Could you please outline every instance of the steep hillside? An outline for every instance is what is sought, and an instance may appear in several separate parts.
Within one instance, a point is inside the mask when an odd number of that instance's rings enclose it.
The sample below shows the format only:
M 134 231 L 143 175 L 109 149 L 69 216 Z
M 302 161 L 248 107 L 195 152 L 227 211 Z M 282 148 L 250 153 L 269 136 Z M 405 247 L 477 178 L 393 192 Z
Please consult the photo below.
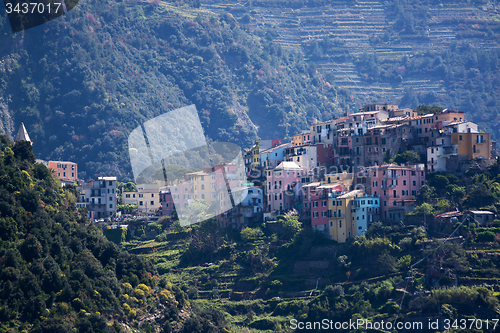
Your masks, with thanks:
M 128 133 L 145 121 L 170 110 L 194 103 L 199 111 L 206 135 L 213 140 L 232 141 L 242 146 L 248 146 L 258 135 L 263 138 L 284 137 L 302 129 L 308 122 L 325 119 L 347 108 L 346 92 L 335 89 L 312 66 L 305 63 L 301 54 L 284 51 L 265 30 L 240 25 L 231 14 L 218 14 L 182 3 L 142 2 L 84 1 L 64 17 L 13 36 L 2 17 L 0 44 L 0 100 L 6 119 L 11 114 L 15 127 L 24 120 L 33 141 L 35 151 L 40 158 L 78 161 L 82 177 L 88 179 L 97 175 L 112 174 L 125 180 L 131 177 L 126 140 Z M 13 127 L 4 120 L 4 130 L 8 132 Z
M 25 141 L 13 145 L 3 134 L 0 138 L 0 332 L 34 332 L 39 333 L 86 332 L 113 333 L 134 331 L 147 332 L 194 332 L 193 328 L 210 329 L 210 332 L 223 332 L 226 323 L 222 314 L 217 311 L 203 311 L 191 307 L 186 296 L 178 287 L 159 277 L 155 267 L 147 260 L 120 250 L 116 245 L 105 238 L 99 228 L 90 224 L 83 211 L 76 211 L 75 199 L 78 195 L 76 188 L 69 186 L 62 188 L 52 177 L 49 170 L 42 164 L 34 164 L 35 160 L 31 145 Z M 108 230 L 108 234 L 114 231 L 122 233 L 121 229 Z
M 499 138 L 498 119 L 497 105 L 499 100 L 499 67 L 500 14 L 497 1 L 472 1 L 394 0 L 384 1 L 374 0 L 332 1 L 310 0 L 238 1 L 201 0 L 202 8 L 230 13 L 249 26 L 268 30 L 276 43 L 287 49 L 301 51 L 311 63 L 315 64 L 329 82 L 350 91 L 354 98 L 361 103 L 386 102 L 396 102 L 405 107 L 416 107 L 420 104 L 433 104 L 466 111 L 470 119 L 479 123 L 482 129 L 493 133 L 494 137 Z

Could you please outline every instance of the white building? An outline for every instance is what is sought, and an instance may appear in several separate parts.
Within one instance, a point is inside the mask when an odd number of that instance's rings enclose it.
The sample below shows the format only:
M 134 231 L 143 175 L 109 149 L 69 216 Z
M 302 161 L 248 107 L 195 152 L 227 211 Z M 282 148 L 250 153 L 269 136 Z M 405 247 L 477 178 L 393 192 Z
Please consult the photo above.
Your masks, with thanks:
M 97 181 L 92 180 L 84 185 L 86 205 L 91 219 L 97 219 L 110 217 L 114 215 L 116 211 L 117 200 L 116 193 L 116 177 L 99 177 Z

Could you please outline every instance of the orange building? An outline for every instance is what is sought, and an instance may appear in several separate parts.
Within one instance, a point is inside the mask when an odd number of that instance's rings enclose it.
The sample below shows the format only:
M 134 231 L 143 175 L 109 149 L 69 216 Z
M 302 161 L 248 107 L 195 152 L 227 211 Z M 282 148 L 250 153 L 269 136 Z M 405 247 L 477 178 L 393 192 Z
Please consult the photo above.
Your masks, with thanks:
M 53 175 L 58 177 L 61 181 L 65 181 L 69 182 L 72 181 L 76 182 L 78 180 L 77 175 L 77 163 L 64 161 L 48 161 L 47 167 L 51 170 Z
M 310 132 L 308 131 L 302 131 L 302 133 L 294 135 L 291 142 L 292 144 L 292 146 L 300 146 L 305 144 L 310 143 Z
M 491 142 L 489 133 L 452 133 L 452 145 L 458 145 L 458 155 L 466 155 L 470 159 L 480 158 L 489 159 L 491 158 L 492 143 Z

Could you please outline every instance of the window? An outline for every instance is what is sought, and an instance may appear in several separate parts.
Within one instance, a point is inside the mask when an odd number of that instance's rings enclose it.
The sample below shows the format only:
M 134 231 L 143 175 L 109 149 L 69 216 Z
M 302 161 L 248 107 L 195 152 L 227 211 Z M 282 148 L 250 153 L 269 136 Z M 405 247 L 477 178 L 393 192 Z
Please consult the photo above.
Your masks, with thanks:
M 205 194 L 201 194 L 202 199 L 205 199 Z
M 153 206 L 154 206 L 154 201 L 150 201 L 150 205 Z
M 109 204 L 109 208 L 113 208 L 113 205 L 111 204 Z
M 139 194 L 139 198 L 142 198 L 143 196 L 143 194 Z
M 327 206 L 327 201 L 322 201 L 322 206 L 325 207 Z
M 126 198 L 130 198 L 130 194 L 126 194 L 125 196 Z
M 142 206 L 143 206 L 143 201 L 139 201 L 139 205 Z
M 340 219 L 339 224 L 339 228 L 342 228 L 342 222 Z
M 204 190 L 205 189 L 205 185 L 203 183 L 201 186 L 201 190 Z
M 113 200 L 112 197 L 109 197 L 109 200 L 112 201 Z
M 406 184 L 406 180 L 403 180 L 403 186 L 404 186 L 408 185 Z
M 109 181 L 109 186 L 112 186 L 113 183 L 111 182 L 113 181 Z
M 459 140 L 462 141 L 462 135 L 459 135 Z

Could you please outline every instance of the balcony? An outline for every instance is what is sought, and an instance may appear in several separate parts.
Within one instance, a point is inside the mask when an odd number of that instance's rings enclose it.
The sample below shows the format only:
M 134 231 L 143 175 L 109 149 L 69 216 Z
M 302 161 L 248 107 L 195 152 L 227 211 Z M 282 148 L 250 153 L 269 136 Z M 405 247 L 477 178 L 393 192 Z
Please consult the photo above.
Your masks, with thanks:
M 399 178 L 399 175 L 390 173 L 386 175 L 384 175 L 384 178 L 389 179 L 395 179 Z
M 383 189 L 392 188 L 396 186 L 391 184 L 389 185 L 381 185 L 381 188 Z
M 442 150 L 442 155 L 454 155 L 458 154 L 458 147 L 448 146 L 446 147 L 441 148 Z

